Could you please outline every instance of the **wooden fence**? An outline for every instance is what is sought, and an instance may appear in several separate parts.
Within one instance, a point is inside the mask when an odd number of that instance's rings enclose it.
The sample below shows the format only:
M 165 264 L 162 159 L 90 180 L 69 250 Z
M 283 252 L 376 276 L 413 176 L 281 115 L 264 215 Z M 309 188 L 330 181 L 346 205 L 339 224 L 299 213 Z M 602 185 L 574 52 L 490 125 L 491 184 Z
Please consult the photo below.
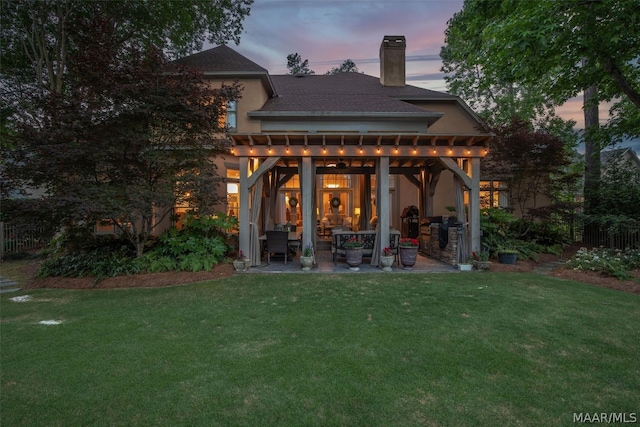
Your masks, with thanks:
M 43 227 L 27 226 L 19 226 L 0 222 L 0 258 L 2 258 L 7 254 L 24 252 L 45 247 L 51 240 L 50 233 L 47 233 Z

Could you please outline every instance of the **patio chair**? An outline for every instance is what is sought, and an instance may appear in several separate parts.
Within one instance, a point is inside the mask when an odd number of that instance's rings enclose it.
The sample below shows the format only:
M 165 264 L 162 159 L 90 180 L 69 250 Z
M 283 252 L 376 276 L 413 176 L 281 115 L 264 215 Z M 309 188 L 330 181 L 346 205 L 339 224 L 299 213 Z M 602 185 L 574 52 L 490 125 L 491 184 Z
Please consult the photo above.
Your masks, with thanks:
M 289 248 L 288 233 L 287 231 L 269 230 L 266 231 L 267 259 L 268 263 L 270 263 L 271 254 L 284 254 L 284 262 L 286 266 L 287 262 Z

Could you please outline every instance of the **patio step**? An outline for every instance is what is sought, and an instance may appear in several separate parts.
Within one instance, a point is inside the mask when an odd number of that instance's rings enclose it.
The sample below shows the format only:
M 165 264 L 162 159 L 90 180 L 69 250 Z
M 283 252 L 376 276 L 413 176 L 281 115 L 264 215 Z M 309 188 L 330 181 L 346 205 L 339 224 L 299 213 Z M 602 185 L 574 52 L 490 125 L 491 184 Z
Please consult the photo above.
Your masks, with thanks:
M 21 290 L 21 289 L 17 283 L 10 279 L 0 276 L 0 293 L 4 293 L 13 292 Z

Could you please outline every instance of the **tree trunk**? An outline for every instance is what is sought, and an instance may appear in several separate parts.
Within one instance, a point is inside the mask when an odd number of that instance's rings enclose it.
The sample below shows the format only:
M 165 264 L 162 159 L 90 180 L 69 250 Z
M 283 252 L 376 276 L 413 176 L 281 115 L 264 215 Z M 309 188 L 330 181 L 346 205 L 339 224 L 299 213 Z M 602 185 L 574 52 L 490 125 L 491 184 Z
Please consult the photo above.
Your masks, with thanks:
M 596 132 L 599 126 L 599 120 L 598 103 L 594 100 L 597 95 L 597 85 L 592 85 L 584 91 L 584 103 L 585 133 L 585 167 L 584 190 L 584 210 L 586 214 L 592 214 L 598 212 L 599 206 L 600 157 L 600 145 L 597 139 Z

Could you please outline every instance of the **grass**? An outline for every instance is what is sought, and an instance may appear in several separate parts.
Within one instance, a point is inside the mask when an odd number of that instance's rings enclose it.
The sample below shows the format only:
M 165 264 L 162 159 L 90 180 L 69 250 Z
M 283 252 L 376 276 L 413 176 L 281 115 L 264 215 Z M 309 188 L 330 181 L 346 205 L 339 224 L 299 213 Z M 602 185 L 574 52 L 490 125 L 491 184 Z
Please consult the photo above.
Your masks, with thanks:
M 573 425 L 573 412 L 639 412 L 640 300 L 638 296 L 539 275 L 485 273 L 481 274 L 360 274 L 356 275 L 284 274 L 245 274 L 218 281 L 172 288 L 67 291 L 63 290 L 29 291 L 34 301 L 19 303 L 8 300 L 16 295 L 1 296 L 0 424 L 15 426 L 123 425 L 194 426 L 362 426 Z M 37 322 L 50 319 L 62 320 L 59 326 L 43 326 Z

